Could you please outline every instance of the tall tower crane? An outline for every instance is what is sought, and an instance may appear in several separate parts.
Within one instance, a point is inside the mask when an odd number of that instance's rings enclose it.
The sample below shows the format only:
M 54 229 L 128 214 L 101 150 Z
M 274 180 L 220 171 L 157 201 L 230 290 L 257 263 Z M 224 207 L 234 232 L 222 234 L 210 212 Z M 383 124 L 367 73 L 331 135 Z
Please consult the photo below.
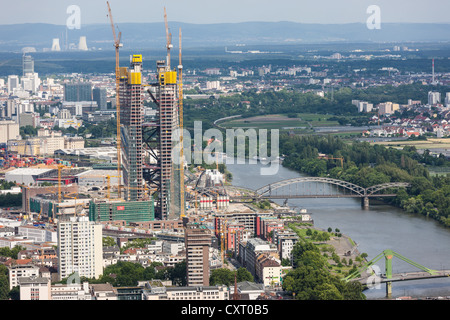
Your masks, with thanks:
M 164 18 L 165 22 L 166 38 L 167 57 L 167 62 L 166 60 L 168 72 L 169 71 L 170 71 L 171 58 L 170 57 L 170 51 L 173 46 L 171 42 L 171 38 L 172 36 L 170 32 L 169 31 L 167 19 L 166 9 L 164 6 Z
M 61 183 L 61 171 L 65 166 L 61 164 L 58 164 L 57 168 L 58 170 L 58 203 L 60 203 L 62 202 L 62 198 Z
M 108 14 L 110 18 L 110 21 L 113 34 L 115 51 L 115 66 L 116 88 L 116 109 L 117 131 L 117 144 L 116 142 L 117 148 L 117 174 L 119 178 L 118 189 L 118 197 L 121 198 L 121 188 L 120 184 L 121 170 L 121 145 L 120 122 L 120 99 L 119 94 L 120 90 L 119 85 L 120 87 L 119 68 L 119 48 L 124 44 L 120 43 L 121 37 L 121 33 L 120 31 L 117 38 L 116 34 L 113 19 L 110 6 L 108 0 L 107 2 L 108 10 Z
M 179 118 L 180 150 L 180 208 L 180 217 L 185 217 L 185 200 L 184 171 L 184 153 L 183 130 L 183 97 L 182 74 L 182 56 L 181 27 L 179 30 L 179 63 L 178 67 L 179 81 Z

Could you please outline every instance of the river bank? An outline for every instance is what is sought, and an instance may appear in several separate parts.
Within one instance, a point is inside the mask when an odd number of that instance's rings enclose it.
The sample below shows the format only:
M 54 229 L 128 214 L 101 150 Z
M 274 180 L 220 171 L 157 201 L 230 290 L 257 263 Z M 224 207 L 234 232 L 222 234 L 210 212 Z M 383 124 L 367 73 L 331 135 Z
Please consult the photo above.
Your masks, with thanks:
M 445 228 L 434 220 L 426 217 L 407 213 L 395 207 L 380 203 L 371 202 L 369 210 L 362 210 L 360 199 L 344 198 L 337 199 L 295 199 L 289 200 L 288 205 L 293 208 L 305 208 L 311 214 L 314 221 L 314 226 L 323 230 L 339 228 L 340 232 L 356 242 L 358 252 L 367 254 L 367 260 L 371 260 L 385 249 L 390 249 L 424 266 L 437 270 L 450 269 L 450 251 L 447 246 L 450 241 L 450 230 Z M 279 165 L 278 172 L 274 175 L 260 175 L 261 164 L 233 164 L 227 164 L 227 168 L 233 175 L 233 185 L 255 190 L 265 185 L 283 180 L 305 176 Z M 429 279 L 394 283 L 392 293 L 393 299 L 408 296 L 415 298 L 446 296 L 450 296 L 450 279 Z M 403 261 L 396 259 L 393 264 L 393 272 L 408 272 L 417 269 Z M 385 299 L 385 289 L 383 285 L 381 289 L 371 289 L 364 292 L 368 299 Z M 376 263 L 381 271 L 385 268 L 383 259 Z M 276 203 L 282 204 L 284 200 L 277 200 Z M 315 188 L 312 182 L 308 187 Z

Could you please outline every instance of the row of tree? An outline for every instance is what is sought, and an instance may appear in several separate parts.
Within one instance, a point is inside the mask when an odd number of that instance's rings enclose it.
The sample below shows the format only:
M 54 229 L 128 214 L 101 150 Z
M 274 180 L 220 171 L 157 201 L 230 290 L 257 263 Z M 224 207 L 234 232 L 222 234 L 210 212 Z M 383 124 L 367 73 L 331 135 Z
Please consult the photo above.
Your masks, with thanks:
M 432 217 L 450 227 L 449 213 L 450 195 L 450 177 L 436 176 L 432 177 L 424 164 L 432 162 L 434 165 L 449 166 L 450 162 L 442 155 L 434 157 L 435 161 L 431 159 L 429 152 L 419 155 L 414 147 L 406 147 L 402 150 L 362 142 L 354 141 L 349 145 L 338 137 L 308 136 L 295 136 L 281 135 L 280 140 L 280 152 L 285 155 L 284 166 L 313 176 L 325 176 L 350 182 L 363 187 L 367 187 L 388 182 L 406 182 L 411 183 L 411 187 L 406 190 L 402 189 L 398 190 L 397 197 L 389 201 L 393 204 L 405 209 L 406 211 L 419 213 Z M 344 158 L 343 167 L 338 160 L 328 160 L 317 158 L 320 152 L 336 158 Z

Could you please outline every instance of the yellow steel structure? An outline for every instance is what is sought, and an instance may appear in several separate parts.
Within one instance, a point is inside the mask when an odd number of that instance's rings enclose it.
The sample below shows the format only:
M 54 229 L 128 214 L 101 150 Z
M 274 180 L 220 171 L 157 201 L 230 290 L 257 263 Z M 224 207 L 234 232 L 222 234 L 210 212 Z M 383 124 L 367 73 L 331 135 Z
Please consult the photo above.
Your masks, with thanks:
M 225 261 L 225 252 L 227 248 L 227 243 L 226 245 L 227 237 L 227 222 L 225 218 L 219 218 L 220 224 L 220 232 L 221 252 L 221 257 L 223 265 Z
M 61 172 L 62 168 L 66 167 L 65 166 L 61 164 L 59 164 L 58 167 L 58 203 L 61 203 L 62 199 L 61 188 Z
M 119 96 L 120 88 L 119 90 L 120 79 L 119 60 L 119 48 L 123 45 L 120 43 L 121 35 L 120 31 L 117 38 L 114 26 L 113 18 L 111 13 L 111 9 L 108 1 L 107 0 L 108 12 L 109 16 L 112 30 L 113 34 L 115 51 L 115 65 L 116 87 L 116 109 L 117 131 L 117 140 L 116 144 L 117 148 L 117 170 L 120 182 L 121 172 L 121 145 L 120 122 L 120 100 Z M 118 189 L 118 193 L 119 199 L 121 196 L 121 187 L 119 182 Z
M 163 86 L 166 84 L 176 84 L 177 82 L 177 73 L 174 71 L 167 71 L 165 72 L 160 74 L 159 77 L 159 83 L 162 87 Z
M 141 84 L 142 82 L 141 78 L 141 74 L 142 73 L 138 72 L 129 71 L 128 76 L 128 83 L 131 84 Z
M 344 159 L 343 157 L 339 157 L 325 156 L 320 156 L 317 158 L 321 159 L 332 160 L 340 160 L 341 166 L 343 169 L 343 163 Z
M 135 63 L 139 63 L 137 62 L 141 63 L 143 62 L 142 57 L 142 55 L 138 54 L 133 54 L 132 57 L 132 62 Z

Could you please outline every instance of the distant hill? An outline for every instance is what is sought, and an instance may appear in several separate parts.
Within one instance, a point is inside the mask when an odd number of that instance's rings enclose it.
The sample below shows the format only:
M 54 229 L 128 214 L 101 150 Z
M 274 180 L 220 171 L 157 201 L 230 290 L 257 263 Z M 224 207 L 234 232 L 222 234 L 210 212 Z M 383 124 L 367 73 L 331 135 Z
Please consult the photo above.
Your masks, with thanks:
M 182 27 L 183 39 L 183 47 L 232 46 L 239 44 L 253 45 L 272 44 L 328 43 L 345 42 L 425 42 L 450 41 L 450 24 L 391 23 L 383 23 L 380 30 L 369 30 L 364 23 L 338 24 L 306 24 L 290 22 L 253 22 L 239 23 L 197 24 L 174 22 L 169 23 L 174 45 L 178 44 L 178 29 Z M 78 44 L 79 36 L 86 36 L 88 47 L 107 49 L 112 49 L 112 32 L 109 24 L 99 24 L 83 25 L 79 30 L 66 30 L 66 26 L 40 23 L 27 24 L 0 25 L 0 51 L 15 51 L 27 46 L 34 47 L 39 51 L 51 47 L 53 38 L 60 38 L 60 46 L 64 46 L 67 31 L 68 43 Z M 165 40 L 165 30 L 164 23 L 123 23 L 118 25 L 121 32 L 124 46 L 137 49 L 143 48 L 147 49 L 164 48 Z

